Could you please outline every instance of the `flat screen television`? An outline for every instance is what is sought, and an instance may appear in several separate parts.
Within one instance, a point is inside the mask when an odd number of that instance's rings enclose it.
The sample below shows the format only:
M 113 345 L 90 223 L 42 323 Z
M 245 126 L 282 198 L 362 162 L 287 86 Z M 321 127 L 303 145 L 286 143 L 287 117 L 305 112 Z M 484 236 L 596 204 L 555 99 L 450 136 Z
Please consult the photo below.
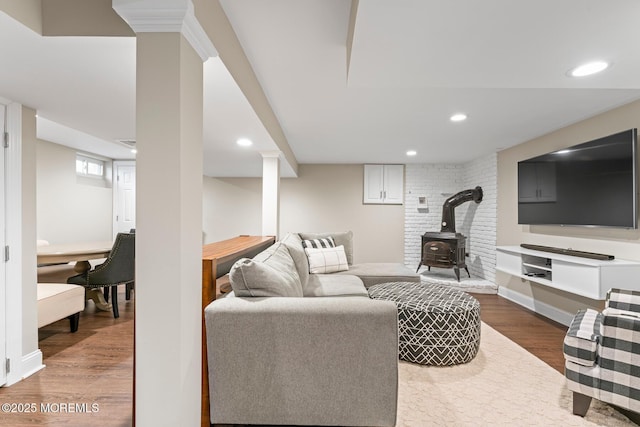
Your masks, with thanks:
M 637 228 L 637 129 L 630 129 L 625 131 L 570 147 L 518 162 L 518 224 L 594 226 L 631 228 Z

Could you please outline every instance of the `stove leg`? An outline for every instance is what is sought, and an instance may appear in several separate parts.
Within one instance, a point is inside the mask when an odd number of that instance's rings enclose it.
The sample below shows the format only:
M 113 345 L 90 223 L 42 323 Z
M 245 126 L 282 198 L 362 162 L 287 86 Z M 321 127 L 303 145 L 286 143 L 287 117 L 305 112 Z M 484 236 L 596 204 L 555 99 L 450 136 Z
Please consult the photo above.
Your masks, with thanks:
M 416 272 L 417 274 L 422 265 L 422 260 L 419 264 L 417 270 L 416 268 Z
M 470 276 L 471 278 L 470 273 L 467 267 L 466 266 L 464 267 L 469 277 L 470 279 Z
M 458 267 L 454 267 L 454 271 L 457 278 L 457 281 L 460 282 L 460 272 Z
M 431 266 L 428 266 L 428 271 L 431 271 Z

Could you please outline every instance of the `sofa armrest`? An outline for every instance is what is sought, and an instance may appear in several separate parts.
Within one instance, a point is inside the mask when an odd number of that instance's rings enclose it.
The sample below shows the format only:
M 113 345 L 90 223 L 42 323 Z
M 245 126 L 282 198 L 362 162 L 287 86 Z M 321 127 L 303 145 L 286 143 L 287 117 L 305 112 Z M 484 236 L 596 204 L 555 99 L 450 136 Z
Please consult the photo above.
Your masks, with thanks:
M 579 311 L 574 317 L 564 338 L 563 349 L 565 360 L 576 363 L 583 366 L 592 366 L 596 364 L 598 344 L 602 320 L 602 314 L 593 309 L 585 309 Z
M 365 297 L 285 298 L 242 298 L 236 297 L 213 301 L 205 310 L 212 423 L 241 424 L 390 425 L 394 425 L 397 411 L 398 355 L 397 311 L 393 302 L 371 300 Z
M 623 311 L 639 313 L 640 315 L 640 292 L 636 291 L 613 288 L 608 291 L 606 296 L 605 307 L 607 309 L 615 309 Z

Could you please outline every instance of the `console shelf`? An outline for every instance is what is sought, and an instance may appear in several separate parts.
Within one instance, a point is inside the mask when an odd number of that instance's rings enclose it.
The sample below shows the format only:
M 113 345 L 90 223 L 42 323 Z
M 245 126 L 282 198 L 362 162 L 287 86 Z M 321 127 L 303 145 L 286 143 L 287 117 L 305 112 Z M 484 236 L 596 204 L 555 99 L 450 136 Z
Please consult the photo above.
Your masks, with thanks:
M 611 288 L 620 288 L 640 291 L 640 262 L 621 260 L 598 260 L 523 248 L 519 246 L 501 246 L 496 248 L 497 252 L 496 269 L 503 272 L 540 284 L 595 300 L 605 300 L 607 291 Z

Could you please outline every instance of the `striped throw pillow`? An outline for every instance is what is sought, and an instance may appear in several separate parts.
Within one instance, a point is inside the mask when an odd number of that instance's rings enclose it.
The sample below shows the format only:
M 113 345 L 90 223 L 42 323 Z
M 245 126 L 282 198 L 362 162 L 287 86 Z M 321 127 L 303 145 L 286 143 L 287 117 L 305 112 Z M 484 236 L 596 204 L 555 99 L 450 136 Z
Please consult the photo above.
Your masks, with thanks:
M 325 238 L 314 239 L 302 240 L 302 244 L 303 248 L 331 248 L 335 247 L 335 242 L 333 237 L 329 237 Z

